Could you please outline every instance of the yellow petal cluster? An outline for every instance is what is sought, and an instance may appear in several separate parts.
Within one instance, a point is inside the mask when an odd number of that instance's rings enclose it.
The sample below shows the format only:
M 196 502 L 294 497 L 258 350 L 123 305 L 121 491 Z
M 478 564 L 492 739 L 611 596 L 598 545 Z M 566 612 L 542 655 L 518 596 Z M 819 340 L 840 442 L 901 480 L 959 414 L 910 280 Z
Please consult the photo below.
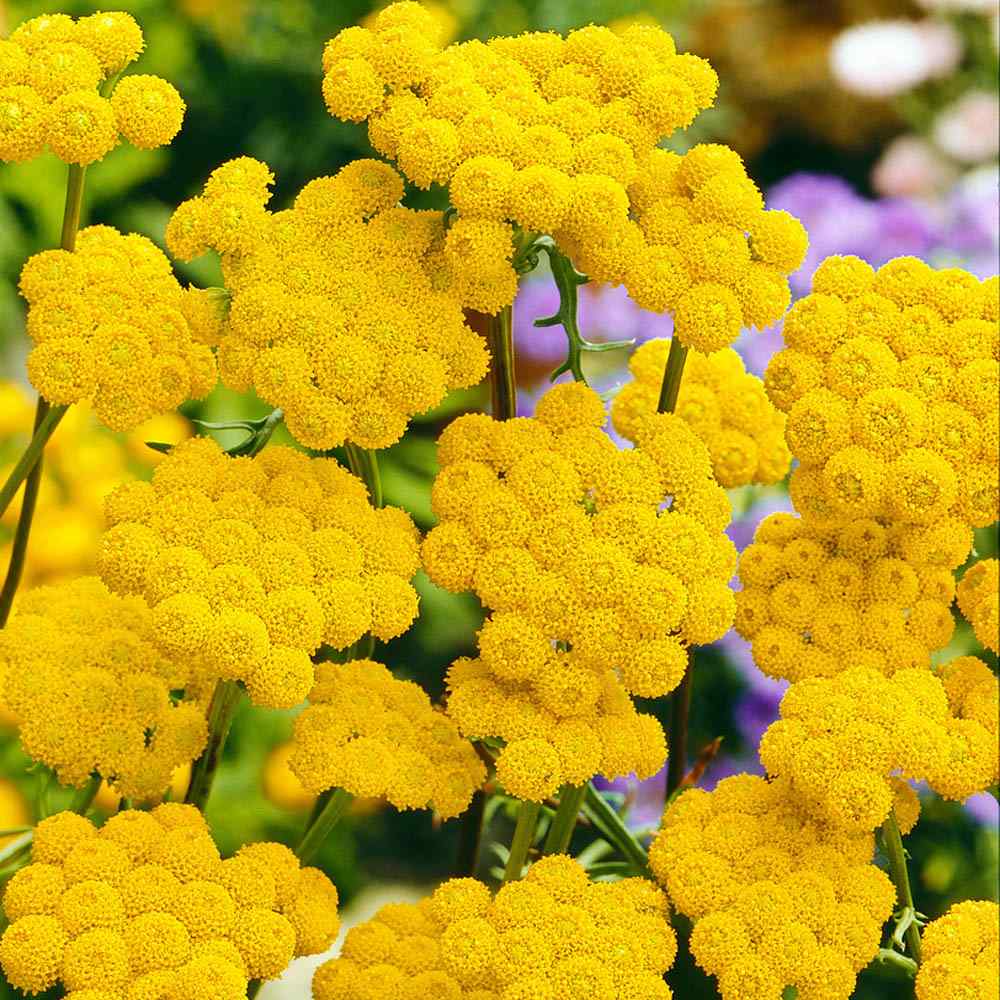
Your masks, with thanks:
M 955 595 L 954 569 L 963 562 L 971 544 L 971 529 L 957 520 L 946 518 L 931 526 L 911 525 L 885 527 L 875 519 L 847 520 L 827 526 L 810 518 L 780 512 L 761 521 L 752 543 L 740 554 L 738 572 L 743 589 L 737 593 L 736 630 L 753 644 L 754 663 L 767 675 L 796 681 L 806 677 L 831 676 L 852 665 L 867 665 L 888 674 L 900 669 L 929 666 L 931 652 L 947 645 L 955 629 L 950 607 Z
M 117 145 L 120 137 L 145 150 L 169 143 L 181 128 L 186 106 L 178 91 L 162 78 L 146 75 L 128 76 L 117 82 L 109 100 L 99 89 L 138 57 L 144 46 L 143 33 L 130 13 L 100 12 L 76 20 L 64 14 L 40 15 L 19 25 L 6 40 L 0 40 L 0 161 L 22 162 L 40 155 L 46 147 L 67 164 L 87 165 L 101 159 Z
M 707 973 L 716 977 L 723 1000 L 779 1000 L 785 987 L 795 986 L 801 1000 L 847 1000 L 853 993 L 857 973 L 873 959 L 879 948 L 882 925 L 892 912 L 896 893 L 887 875 L 871 863 L 875 844 L 871 833 L 850 833 L 816 819 L 803 809 L 801 800 L 787 781 L 739 775 L 723 779 L 712 793 L 696 788 L 682 793 L 665 811 L 661 828 L 650 849 L 650 866 L 677 909 L 695 922 L 689 946 L 697 964 Z
M 466 736 L 507 740 L 497 772 L 512 795 L 538 800 L 565 781 L 577 783 L 597 774 L 655 773 L 665 757 L 662 732 L 654 718 L 635 714 L 629 694 L 651 697 L 668 693 L 682 680 L 688 646 L 717 640 L 732 624 L 735 600 L 727 585 L 736 555 L 723 531 L 732 513 L 725 493 L 712 477 L 708 451 L 682 418 L 661 413 L 644 422 L 635 449 L 618 450 L 602 429 L 607 417 L 599 395 L 579 382 L 554 386 L 537 404 L 536 417 L 499 422 L 482 415 L 461 416 L 447 427 L 437 444 L 440 470 L 432 489 L 432 505 L 439 522 L 422 544 L 423 563 L 433 582 L 455 592 L 471 589 L 493 613 L 479 635 L 479 660 L 458 662 L 449 670 L 449 710 Z
M 897 525 L 934 524 L 949 516 L 977 528 L 997 521 L 1000 436 L 997 398 L 1000 373 L 995 289 L 962 269 L 934 270 L 917 258 L 900 257 L 875 270 L 853 257 L 830 257 L 816 270 L 812 293 L 795 304 L 784 323 L 785 348 L 770 361 L 764 383 L 774 404 L 788 414 L 787 441 L 799 464 L 793 476 L 792 490 L 797 509 L 821 518 L 881 517 Z
M 341 650 L 369 631 L 385 641 L 406 631 L 417 613 L 417 594 L 409 582 L 418 567 L 417 533 L 408 515 L 396 508 L 372 509 L 364 485 L 332 459 L 309 457 L 288 447 L 270 446 L 253 458 L 227 456 L 210 438 L 196 438 L 178 445 L 156 468 L 152 483 L 129 482 L 110 494 L 105 505 L 108 528 L 101 541 L 98 568 L 107 585 L 118 594 L 143 594 L 151 609 L 154 640 L 166 654 L 189 663 L 203 690 L 220 678 L 243 680 L 256 704 L 285 709 L 302 703 L 314 683 L 311 655 L 322 643 Z
M 729 347 L 707 355 L 688 352 L 675 412 L 686 421 L 710 451 L 714 478 L 726 489 L 749 485 L 773 485 L 784 479 L 790 468 L 791 456 L 785 441 L 785 418 L 768 399 L 760 379 L 746 371 L 741 357 Z M 630 357 L 629 366 L 633 379 L 624 384 L 614 398 L 611 411 L 613 424 L 618 433 L 631 440 L 635 439 L 640 423 L 657 409 L 670 343 L 667 339 L 654 339 L 643 344 Z
M 522 233 L 549 234 L 580 270 L 599 281 L 625 285 L 639 306 L 656 311 L 672 310 L 683 342 L 706 352 L 731 344 L 743 325 L 763 326 L 779 318 L 790 300 L 785 276 L 800 264 L 806 250 L 805 230 L 787 213 L 764 211 L 763 199 L 735 153 L 721 146 L 702 145 L 682 157 L 658 148 L 659 140 L 688 125 L 714 101 L 719 80 L 708 62 L 692 54 L 677 53 L 671 36 L 654 24 L 634 24 L 619 33 L 593 24 L 569 33 L 533 32 L 441 47 L 432 17 L 411 3 L 390 5 L 368 28 L 348 28 L 329 41 L 324 54 L 323 96 L 332 115 L 349 121 L 367 121 L 370 143 L 419 187 L 446 184 L 458 218 L 448 231 L 444 265 L 465 306 L 492 314 L 511 302 L 516 292 L 515 243 Z
M 1000 564 L 996 558 L 980 560 L 967 570 L 957 587 L 958 605 L 965 618 L 972 624 L 977 638 L 983 646 L 995 652 L 1000 652 Z
M 873 831 L 884 823 L 893 805 L 893 791 L 889 776 L 895 772 L 913 781 L 925 781 L 943 797 L 961 800 L 996 783 L 1000 766 L 997 743 L 997 679 L 983 662 L 969 656 L 942 668 L 943 679 L 923 669 L 900 669 L 889 678 L 871 667 L 852 667 L 832 678 L 813 678 L 791 685 L 781 703 L 781 719 L 771 725 L 761 740 L 760 757 L 769 774 L 789 779 L 803 806 L 833 825 L 860 831 Z
M 487 356 L 483 340 L 465 322 L 460 303 L 440 277 L 440 259 L 445 238 L 441 213 L 399 207 L 404 181 L 388 164 L 373 160 L 355 160 L 335 176 L 316 179 L 303 188 L 291 209 L 271 213 L 266 208 L 273 176 L 263 162 L 242 158 L 223 164 L 209 178 L 203 194 L 178 206 L 167 228 L 167 244 L 174 256 L 188 260 L 214 248 L 220 255 L 230 301 L 227 320 L 217 333 L 223 382 L 241 392 L 252 386 L 260 397 L 284 410 L 289 431 L 305 446 L 323 451 L 351 441 L 368 448 L 384 448 L 401 438 L 411 416 L 437 406 L 449 390 L 478 384 L 487 371 Z
M 21 743 L 28 754 L 54 769 L 63 784 L 82 786 L 95 770 L 121 795 L 143 801 L 159 797 L 170 784 L 172 772 L 196 758 L 204 747 L 207 731 L 203 709 L 191 701 L 178 700 L 170 693 L 185 686 L 188 670 L 183 660 L 166 658 L 153 641 L 153 622 L 149 609 L 140 598 L 115 596 L 96 578 L 84 577 L 65 584 L 39 588 L 23 594 L 7 627 L 0 632 L 0 699 L 18 719 Z
M 459 735 L 455 722 L 433 707 L 426 693 L 415 683 L 396 679 L 384 665 L 368 660 L 354 660 L 343 664 L 323 663 L 316 668 L 316 683 L 309 695 L 309 705 L 296 719 L 289 765 L 307 791 L 316 793 L 335 787 L 366 798 L 384 797 L 398 809 L 432 808 L 445 820 L 463 812 L 486 777 L 484 766 L 471 745 Z
M 926 925 L 922 931 L 922 962 L 916 976 L 915 988 L 918 1000 L 938 1000 L 942 998 L 976 998 L 980 1000 L 995 1000 L 1000 994 L 998 974 L 998 924 L 1000 920 L 997 903 L 992 901 L 969 900 L 955 904 L 942 916 Z
M 50 403 L 69 404 L 92 398 L 96 417 L 113 431 L 128 431 L 157 414 L 170 412 L 187 400 L 204 398 L 217 384 L 216 362 L 209 347 L 196 341 L 185 315 L 186 297 L 165 255 L 149 240 L 137 234 L 124 235 L 107 226 L 91 226 L 79 232 L 75 251 L 46 250 L 30 258 L 21 272 L 19 289 L 29 304 L 27 330 L 34 344 L 27 361 L 28 376 L 35 387 Z
M 670 1000 L 673 994 L 662 978 L 678 950 L 664 893 L 645 879 L 633 878 L 611 883 L 591 883 L 581 865 L 565 855 L 553 855 L 535 862 L 523 881 L 505 884 L 493 898 L 485 885 L 473 879 L 453 879 L 416 904 L 390 903 L 369 921 L 348 930 L 340 956 L 317 969 L 312 984 L 314 1000 L 366 1000 L 373 997 L 416 1000 L 432 997 L 447 1000 L 554 1000 L 567 996 L 595 1000 Z
M 32 862 L 9 879 L 2 903 L 9 924 L 0 941 L 0 963 L 9 983 L 28 993 L 42 992 L 61 982 L 69 997 L 146 998 L 245 1000 L 249 980 L 276 978 L 296 956 L 320 953 L 332 943 L 339 929 L 337 889 L 318 868 L 302 868 L 290 849 L 274 842 L 246 845 L 232 859 L 222 860 L 200 812 L 193 806 L 170 802 L 147 812 L 129 810 L 117 813 L 99 829 L 76 813 L 62 812 L 42 821 L 35 830 Z
M 147 475 L 162 456 L 145 445 L 146 440 L 176 442 L 189 436 L 190 424 L 177 413 L 163 414 L 140 426 L 126 438 L 106 431 L 86 405 L 80 404 L 68 410 L 47 445 L 32 532 L 27 551 L 22 586 L 59 582 L 96 571 L 94 539 L 104 527 L 103 504 L 106 493 L 131 475 Z M 0 379 L 0 480 L 6 479 L 16 459 L 30 441 L 33 425 L 34 401 L 23 386 Z M 0 519 L 0 565 L 8 565 L 12 538 L 20 511 L 20 492 Z

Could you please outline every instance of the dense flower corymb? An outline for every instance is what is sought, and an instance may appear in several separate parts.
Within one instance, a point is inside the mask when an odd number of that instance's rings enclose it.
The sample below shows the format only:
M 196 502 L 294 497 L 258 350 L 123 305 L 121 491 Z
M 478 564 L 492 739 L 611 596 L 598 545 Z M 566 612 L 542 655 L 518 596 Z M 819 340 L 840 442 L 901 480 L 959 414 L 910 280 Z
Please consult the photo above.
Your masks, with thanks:
M 785 349 L 771 359 L 764 380 L 773 403 L 788 414 L 787 441 L 799 464 L 791 480 L 797 510 L 826 520 L 877 516 L 898 525 L 932 525 L 949 516 L 975 528 L 990 525 L 998 517 L 998 457 L 1000 453 L 1000 414 L 996 404 L 1000 374 L 996 291 L 959 268 L 936 271 L 915 257 L 892 260 L 877 271 L 855 257 L 830 257 L 815 271 L 812 293 L 795 304 L 784 324 Z
M 963 576 L 957 588 L 958 605 L 965 618 L 972 624 L 977 638 L 983 646 L 995 652 L 1000 652 L 1000 564 L 997 559 L 983 559 L 974 564 Z
M 98 569 L 110 588 L 122 594 L 143 594 L 151 607 L 154 641 L 169 655 L 191 662 L 193 679 L 209 691 L 218 678 L 243 679 L 255 703 L 288 709 L 304 700 L 314 682 L 311 656 L 322 643 L 341 650 L 368 632 L 387 640 L 407 630 L 417 611 L 417 595 L 409 581 L 418 567 L 417 533 L 409 516 L 398 508 L 372 509 L 363 483 L 331 459 L 311 458 L 288 447 L 269 446 L 254 458 L 230 458 L 211 439 L 197 438 L 179 445 L 157 468 L 151 484 L 136 482 L 122 485 L 107 498 L 108 529 L 102 538 Z
M 807 677 L 831 676 L 850 666 L 865 665 L 889 674 L 901 669 L 930 666 L 930 652 L 948 645 L 955 627 L 950 607 L 955 595 L 954 569 L 964 561 L 973 537 L 969 527 L 948 517 L 931 526 L 912 525 L 890 528 L 873 519 L 847 520 L 827 526 L 785 512 L 763 519 L 750 545 L 740 554 L 738 573 L 743 589 L 737 593 L 736 631 L 753 643 L 754 662 L 767 675 L 796 681 Z
M 317 178 L 301 190 L 292 209 L 272 213 L 266 210 L 272 176 L 265 164 L 244 157 L 220 166 L 208 180 L 203 195 L 181 204 L 167 227 L 167 244 L 175 256 L 186 261 L 213 248 L 221 254 L 224 279 L 231 298 L 225 323 L 217 331 L 220 370 L 226 385 L 241 391 L 253 386 L 260 397 L 284 410 L 288 430 L 305 446 L 325 451 L 349 440 L 367 448 L 383 448 L 400 439 L 411 416 L 439 404 L 448 390 L 477 384 L 486 373 L 487 357 L 482 339 L 465 323 L 460 303 L 435 278 L 444 232 L 441 213 L 399 207 L 404 181 L 389 165 L 373 160 L 355 160 L 333 177 Z
M 1000 994 L 998 974 L 998 923 L 1000 916 L 997 904 L 992 901 L 969 900 L 955 904 L 944 915 L 928 924 L 922 931 L 922 963 L 917 973 L 915 987 L 918 1000 L 938 1000 L 942 998 L 976 998 L 980 1000 L 995 1000 Z
M 896 893 L 887 875 L 871 863 L 875 844 L 871 833 L 847 833 L 805 813 L 789 783 L 742 774 L 722 780 L 712 793 L 697 788 L 682 793 L 666 810 L 660 831 L 650 849 L 650 866 L 678 910 L 695 920 L 690 946 L 698 966 L 717 978 L 723 1000 L 779 998 L 785 986 L 795 986 L 803 1000 L 847 1000 L 854 991 L 856 974 L 870 962 L 878 950 L 882 925 L 892 911 Z
M 673 994 L 662 978 L 676 956 L 677 947 L 664 894 L 646 880 L 634 878 L 612 883 L 590 883 L 582 866 L 565 855 L 553 855 L 534 863 L 523 881 L 507 884 L 493 898 L 485 885 L 472 879 L 451 879 L 418 904 L 388 904 L 373 919 L 348 931 L 340 957 L 320 966 L 313 979 L 314 1000 L 366 1000 L 373 997 L 417 998 L 430 996 L 458 1000 L 551 1000 L 568 996 L 610 1000 L 670 1000 Z
M 289 849 L 277 843 L 248 844 L 233 858 L 222 860 L 200 812 L 192 806 L 172 803 L 159 806 L 151 812 L 123 811 L 112 817 L 99 830 L 78 814 L 63 812 L 42 821 L 35 830 L 31 864 L 17 872 L 5 887 L 3 909 L 10 924 L 0 941 L 0 962 L 10 984 L 28 993 L 42 992 L 61 982 L 70 996 L 154 998 L 176 997 L 245 1000 L 249 980 L 276 978 L 296 956 L 320 953 L 332 943 L 339 929 L 337 889 L 318 868 L 303 868 Z
M 772 485 L 781 481 L 789 471 L 791 456 L 784 439 L 785 419 L 769 400 L 759 378 L 746 372 L 741 358 L 734 350 L 727 348 L 706 356 L 691 351 L 687 356 L 675 412 L 684 419 L 709 449 L 714 477 L 723 487 L 732 488 L 750 484 Z M 656 411 L 670 343 L 668 339 L 649 340 L 634 352 L 628 363 L 634 379 L 626 383 L 614 397 L 611 414 L 615 430 L 634 441 L 640 421 Z
M 733 150 L 704 144 L 682 157 L 657 147 L 662 138 L 687 125 L 714 101 L 718 80 L 708 62 L 690 53 L 677 53 L 672 37 L 654 24 L 631 25 L 620 34 L 592 24 L 563 36 L 546 31 L 440 47 L 435 20 L 415 3 L 399 3 L 378 14 L 371 29 L 349 28 L 330 40 L 324 54 L 324 98 L 332 115 L 351 121 L 367 121 L 370 142 L 420 188 L 445 183 L 459 216 L 447 233 L 443 265 L 464 305 L 491 314 L 513 301 L 518 282 L 513 263 L 515 233 L 549 234 L 582 272 L 599 281 L 624 284 L 639 306 L 657 312 L 674 311 L 678 337 L 698 350 L 711 351 L 733 342 L 742 324 L 762 326 L 778 319 L 790 301 L 786 275 L 800 264 L 806 248 L 805 230 L 785 212 L 765 212 L 762 197 Z
M 92 398 L 96 417 L 114 431 L 130 430 L 154 415 L 169 412 L 187 400 L 205 397 L 217 383 L 216 363 L 210 348 L 196 340 L 185 313 L 186 294 L 174 276 L 168 259 L 150 240 L 136 234 L 124 235 L 107 226 L 93 226 L 79 232 L 75 251 L 47 250 L 30 258 L 21 272 L 19 289 L 29 304 L 27 330 L 34 343 L 27 361 L 29 379 L 42 396 L 53 404 L 69 404 Z
M 461 738 L 453 721 L 432 707 L 426 693 L 416 684 L 396 679 L 383 665 L 369 660 L 357 660 L 342 664 L 323 663 L 316 669 L 316 683 L 309 695 L 309 706 L 297 717 L 289 765 L 307 791 L 319 792 L 336 787 L 364 797 L 386 797 L 397 809 L 432 808 L 446 820 L 463 811 L 485 779 L 485 768 L 470 744 Z
M 172 85 L 159 77 L 144 75 L 128 76 L 117 82 L 109 99 L 99 90 L 139 56 L 144 46 L 142 31 L 130 14 L 123 12 L 101 12 L 75 20 L 63 14 L 37 16 L 17 27 L 7 40 L 0 40 L 0 161 L 18 162 L 33 159 L 47 147 L 58 157 L 69 164 L 87 165 L 101 159 L 117 145 L 120 136 L 139 148 L 148 149 L 169 143 L 181 128 L 185 110 L 184 100 Z
M 688 645 L 714 641 L 731 626 L 734 602 L 728 584 L 736 552 L 722 532 L 731 512 L 725 493 L 712 478 L 709 453 L 681 417 L 659 414 L 645 421 L 635 449 L 620 451 L 601 428 L 607 415 L 597 394 L 578 382 L 556 386 L 538 403 L 537 417 L 498 422 L 481 415 L 460 416 L 441 435 L 432 503 L 440 523 L 427 535 L 421 554 L 431 580 L 453 591 L 472 589 L 493 613 L 479 634 L 479 660 L 458 662 L 449 670 L 449 711 L 467 736 L 497 736 L 508 742 L 497 769 L 508 790 L 520 797 L 542 799 L 563 781 L 581 782 L 596 774 L 655 773 L 664 759 L 663 734 L 654 718 L 636 715 L 628 695 L 657 696 L 674 689 L 684 675 Z
M 831 824 L 864 831 L 876 830 L 886 819 L 894 801 L 890 774 L 901 773 L 905 778 L 928 782 L 941 796 L 961 800 L 996 783 L 998 774 L 997 723 L 997 678 L 983 662 L 968 656 L 943 667 L 940 678 L 926 670 L 911 668 L 896 671 L 890 679 L 871 667 L 852 667 L 831 678 L 814 678 L 793 684 L 782 699 L 781 718 L 766 731 L 760 744 L 760 757 L 769 774 L 789 779 L 803 807 Z
M 171 693 L 184 687 L 188 679 L 184 660 L 165 657 L 154 643 L 152 615 L 141 598 L 115 596 L 96 578 L 80 578 L 70 583 L 36 589 L 22 596 L 9 625 L 0 632 L 0 691 L 4 703 L 18 718 L 22 745 L 28 754 L 54 769 L 62 783 L 82 786 L 94 771 L 111 783 L 119 794 L 142 801 L 162 795 L 175 768 L 188 764 L 202 751 L 207 736 L 203 709 L 194 702 L 176 699 Z

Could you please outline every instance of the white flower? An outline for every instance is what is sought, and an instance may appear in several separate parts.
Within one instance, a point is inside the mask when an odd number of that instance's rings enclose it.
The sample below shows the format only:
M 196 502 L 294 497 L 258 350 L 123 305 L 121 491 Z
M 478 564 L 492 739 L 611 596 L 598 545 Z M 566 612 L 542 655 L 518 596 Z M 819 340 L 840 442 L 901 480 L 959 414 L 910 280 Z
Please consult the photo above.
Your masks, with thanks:
M 846 89 L 861 96 L 876 98 L 891 97 L 904 92 L 932 77 L 947 75 L 961 59 L 962 46 L 960 38 L 954 28 L 941 22 L 889 21 L 874 21 L 848 28 L 835 39 L 830 52 L 831 70 L 836 80 Z
M 955 159 L 965 163 L 977 163 L 996 157 L 1000 151 L 1000 101 L 994 92 L 974 90 L 968 92 L 938 115 L 933 130 L 934 139 L 941 149 Z
M 931 195 L 943 189 L 953 180 L 955 171 L 929 142 L 916 136 L 906 135 L 894 139 L 884 150 L 872 173 L 872 187 L 883 197 L 922 197 Z

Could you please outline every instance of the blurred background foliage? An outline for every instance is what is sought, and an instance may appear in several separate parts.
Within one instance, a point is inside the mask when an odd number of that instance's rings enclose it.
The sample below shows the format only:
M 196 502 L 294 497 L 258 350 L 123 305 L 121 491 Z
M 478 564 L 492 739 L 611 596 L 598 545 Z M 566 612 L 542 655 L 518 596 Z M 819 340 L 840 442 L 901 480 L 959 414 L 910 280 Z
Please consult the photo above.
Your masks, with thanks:
M 435 0 L 455 39 L 646 18 L 665 24 L 683 48 L 710 58 L 722 78 L 718 104 L 672 145 L 718 140 L 737 148 L 773 205 L 802 216 L 815 245 L 795 287 L 803 295 L 814 265 L 828 253 L 857 253 L 877 264 L 900 253 L 914 253 L 938 264 L 961 263 L 983 276 L 997 271 L 997 4 L 995 0 L 831 0 L 820 4 L 764 0 Z M 277 176 L 274 205 L 283 206 L 305 182 L 370 152 L 363 128 L 331 120 L 320 97 L 320 57 L 325 39 L 371 15 L 369 0 L 139 0 L 114 5 L 137 16 L 148 42 L 138 68 L 173 80 L 189 104 L 185 126 L 173 145 L 148 153 L 125 146 L 88 170 L 86 217 L 160 240 L 171 208 L 199 189 L 210 170 L 229 158 L 247 154 L 267 161 Z M 90 570 L 102 496 L 124 476 L 149 476 L 157 457 L 144 440 L 176 442 L 194 431 L 187 419 L 160 420 L 125 438 L 102 430 L 83 409 L 60 428 L 53 442 L 28 569 L 29 582 L 47 582 Z M 23 306 L 15 290 L 23 260 L 58 240 L 66 167 L 48 155 L 27 165 L 0 165 L 0 379 L 0 474 L 27 441 L 32 399 L 23 386 Z M 208 814 L 224 853 L 257 838 L 295 842 L 311 803 L 284 764 L 290 717 L 245 706 L 237 718 Z M 428 813 L 400 813 L 361 800 L 334 833 L 320 858 L 347 903 L 378 886 L 426 886 L 452 873 L 459 847 L 460 820 L 439 826 Z M 918 905 L 933 918 L 959 897 L 996 898 L 998 871 L 996 800 L 986 795 L 965 806 L 929 798 L 909 844 Z M 743 643 L 728 640 L 698 651 L 691 740 L 694 753 L 720 736 L 722 751 L 704 775 L 708 785 L 734 770 L 755 769 L 755 741 L 776 713 L 782 687 L 755 672 Z M 420 579 L 421 615 L 411 632 L 376 651 L 399 675 L 416 679 L 437 699 L 448 663 L 472 651 L 482 611 L 475 599 L 447 594 Z M 483 388 L 457 394 L 416 422 L 405 440 L 381 455 L 387 500 L 409 510 L 423 530 L 432 524 L 429 500 L 436 435 L 451 415 L 487 405 Z M 0 717 L 0 828 L 17 827 L 60 807 L 67 795 L 21 753 L 9 720 Z M 629 305 L 587 288 L 582 296 L 583 330 L 590 337 L 663 336 L 663 322 L 645 330 Z M 782 489 L 734 495 L 734 540 L 742 548 L 761 516 L 788 504 Z M 529 409 L 550 363 L 537 333 L 523 325 L 518 337 L 525 404 Z M 262 415 L 265 405 L 221 388 L 183 416 L 213 420 Z M 0 2 L 0 38 L 26 18 L 45 12 L 92 13 L 92 3 Z M 654 779 L 640 787 L 620 782 L 636 826 L 654 823 L 662 805 L 663 781 Z M 859 984 L 858 998 L 909 997 L 912 989 L 888 973 L 869 969 Z M 684 1000 L 715 995 L 710 981 L 682 963 L 668 977 Z M 748 337 L 743 356 L 758 375 L 782 339 L 777 329 Z M 204 258 L 180 269 L 184 279 L 202 285 L 220 283 L 215 264 Z M 624 359 L 603 354 L 601 379 L 621 382 Z M 490 837 L 508 839 L 511 820 L 502 807 L 491 818 Z M 950 651 L 980 651 L 962 622 Z M 998 551 L 995 529 L 979 533 L 977 548 L 983 556 Z M 303 987 L 271 987 L 263 996 L 303 996 Z M 13 524 L 10 511 L 0 527 L 0 563 Z M 667 706 L 661 702 L 645 706 L 666 722 Z M 482 873 L 496 859 L 484 851 Z

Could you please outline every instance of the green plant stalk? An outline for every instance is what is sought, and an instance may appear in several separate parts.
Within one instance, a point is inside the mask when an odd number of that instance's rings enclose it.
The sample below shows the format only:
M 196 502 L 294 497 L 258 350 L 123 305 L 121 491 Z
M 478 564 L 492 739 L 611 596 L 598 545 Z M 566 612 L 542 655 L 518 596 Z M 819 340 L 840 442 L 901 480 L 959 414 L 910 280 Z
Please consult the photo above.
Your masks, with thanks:
M 692 659 L 689 651 L 684 676 L 671 697 L 671 719 L 668 737 L 668 776 L 666 793 L 669 798 L 680 786 L 686 771 L 688 734 L 688 725 L 692 695 L 693 678 Z M 675 412 L 688 350 L 675 335 L 671 340 L 656 412 L 665 413 Z
M 193 765 L 191 777 L 184 801 L 203 811 L 209 797 L 235 713 L 242 698 L 242 690 L 234 680 L 220 680 L 214 690 L 208 713 L 208 735 L 206 747 Z
M 52 410 L 49 403 L 40 396 L 36 408 L 33 437 L 25 454 L 33 453 L 33 459 L 28 456 L 23 473 L 25 488 L 12 546 L 10 559 L 0 598 L 0 627 L 6 626 L 14 597 L 21 580 L 41 478 L 44 447 L 65 411 L 65 407 L 55 408 L 51 421 L 46 422 Z M 86 167 L 71 164 L 68 169 L 66 196 L 60 243 L 62 249 L 70 252 L 74 251 L 81 217 Z M 4 511 L 21 483 L 15 481 L 10 498 L 6 496 L 8 482 L 4 488 L 5 499 L 3 505 Z M 47 430 L 47 436 L 43 431 L 43 425 Z
M 383 492 L 377 457 L 377 453 L 373 450 L 360 447 L 352 442 L 348 442 L 345 446 L 350 471 L 364 482 L 368 490 L 370 501 L 373 507 L 380 508 L 384 505 Z
M 459 831 L 459 842 L 455 865 L 455 877 L 475 877 L 479 864 L 479 860 L 485 816 L 486 792 L 479 788 L 474 794 L 469 806 L 463 815 Z
M 916 915 L 901 832 L 894 811 L 890 812 L 881 829 L 882 846 L 888 862 L 891 878 L 896 888 L 898 901 L 905 915 L 910 917 L 904 933 L 906 944 L 910 952 L 909 956 L 918 966 L 922 959 L 922 950 L 919 926 L 915 919 Z
M 48 441 L 68 409 L 67 405 L 63 404 L 52 406 L 40 398 L 35 419 L 35 426 L 32 438 L 24 452 L 18 460 L 0 491 L 0 517 L 6 511 L 21 485 L 36 465 Z
M 316 856 L 330 832 L 337 824 L 352 800 L 352 794 L 342 789 L 336 788 L 325 791 L 318 797 L 304 833 L 296 849 L 295 854 L 303 864 L 309 864 Z
M 72 799 L 68 807 L 70 811 L 83 815 L 88 811 L 99 791 L 102 783 L 102 776 L 95 771 L 89 778 L 85 785 L 75 791 Z
M 587 784 L 578 786 L 564 785 L 560 791 L 559 804 L 549 829 L 543 848 L 543 854 L 557 854 L 566 853 L 576 826 L 580 811 L 587 794 Z
M 527 857 L 535 836 L 540 809 L 540 803 L 523 800 L 521 803 L 503 879 L 504 884 L 519 880 L 522 876 Z
M 693 683 L 692 655 L 689 649 L 687 655 L 687 663 L 682 680 L 671 696 L 670 707 L 670 725 L 668 737 L 668 769 L 666 793 L 668 801 L 680 787 L 686 774 L 687 758 L 688 732 Z
M 497 420 L 507 420 L 516 416 L 516 403 L 517 397 L 513 343 L 512 306 L 507 304 L 498 314 L 487 317 L 487 338 L 491 357 L 490 376 L 492 416 Z
M 591 783 L 587 783 L 585 799 L 584 811 L 608 842 L 615 846 L 619 851 L 636 869 L 640 874 L 648 875 L 648 859 L 646 851 L 627 827 L 621 817 L 610 804 Z

